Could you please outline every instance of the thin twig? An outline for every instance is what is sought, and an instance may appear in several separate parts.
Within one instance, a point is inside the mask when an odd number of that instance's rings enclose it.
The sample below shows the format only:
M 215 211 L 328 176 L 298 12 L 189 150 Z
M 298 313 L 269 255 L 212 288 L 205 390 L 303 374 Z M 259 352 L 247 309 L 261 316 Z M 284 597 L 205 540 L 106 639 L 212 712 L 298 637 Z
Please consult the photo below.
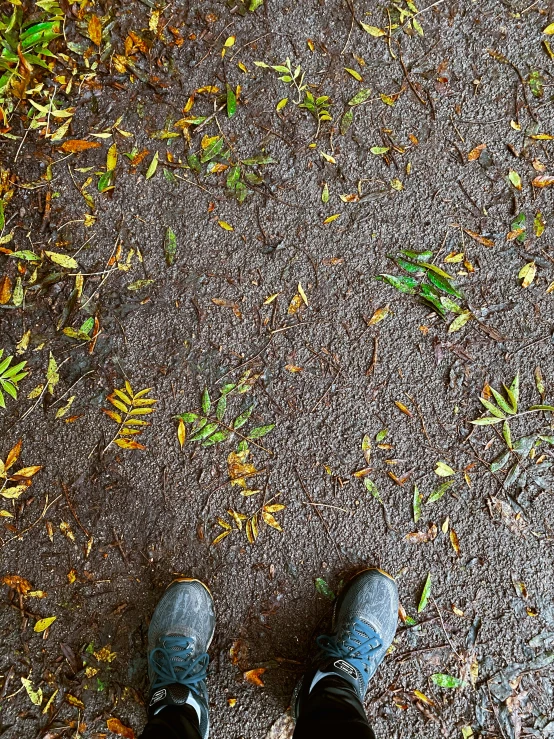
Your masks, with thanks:
M 344 558 L 336 542 L 332 536 L 329 528 L 322 516 L 317 506 L 314 506 L 314 502 L 309 494 L 297 467 L 295 465 L 295 470 L 299 481 L 303 491 L 309 501 L 314 507 L 314 509 L 327 533 L 328 536 L 334 545 L 336 549 L 340 559 L 343 563 Z

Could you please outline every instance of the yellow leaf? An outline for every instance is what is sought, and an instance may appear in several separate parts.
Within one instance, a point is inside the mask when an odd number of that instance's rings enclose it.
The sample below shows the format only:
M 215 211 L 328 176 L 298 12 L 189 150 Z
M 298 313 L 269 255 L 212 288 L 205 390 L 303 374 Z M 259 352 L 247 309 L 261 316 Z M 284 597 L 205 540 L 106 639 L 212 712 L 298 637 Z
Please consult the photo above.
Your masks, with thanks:
M 19 457 L 21 452 L 22 446 L 22 440 L 20 439 L 9 452 L 5 464 L 5 470 L 9 470 L 15 463 Z
M 287 311 L 288 315 L 292 315 L 296 313 L 302 304 L 303 302 L 302 298 L 300 294 L 296 294 L 292 299 L 290 303 Z
M 228 223 L 224 221 L 220 220 L 218 220 L 218 225 L 223 229 L 227 231 L 234 231 L 234 227 L 232 226 Z
M 386 318 L 391 312 L 389 305 L 389 303 L 383 307 L 376 310 L 371 318 L 368 322 L 368 326 L 374 325 L 380 322 Z
M 402 402 L 398 401 L 394 401 L 395 405 L 399 408 L 399 410 L 409 417 L 413 417 L 412 413 Z
M 360 82 L 364 81 L 363 80 L 362 76 L 355 70 L 350 68 L 344 68 L 346 72 L 350 74 L 355 79 Z
M 21 677 L 21 681 L 31 701 L 35 705 L 40 706 L 42 703 L 42 698 L 43 696 L 42 691 L 40 688 L 36 691 L 35 691 L 31 682 L 28 678 Z
M 534 279 L 535 278 L 537 269 L 534 260 L 524 265 L 519 272 L 518 276 L 522 281 L 522 288 L 526 288 L 530 286 Z
M 78 269 L 79 266 L 75 259 L 67 255 L 61 254 L 56 252 L 44 251 L 45 255 L 53 262 L 67 269 Z
M 121 448 L 125 449 L 140 450 L 144 450 L 147 448 L 138 442 L 131 439 L 121 438 L 117 438 L 114 443 Z
M 279 531 L 283 531 L 280 525 L 271 513 L 270 513 L 263 509 L 262 513 L 262 517 L 265 523 Z
M 362 28 L 370 35 L 373 37 L 381 37 L 386 35 L 386 33 L 383 29 L 363 23 L 361 23 Z
M 228 536 L 231 532 L 230 530 L 225 530 L 217 536 L 212 542 L 212 546 L 214 546 L 220 543 L 224 538 Z
M 27 484 L 23 484 L 17 486 L 6 488 L 0 493 L 4 498 L 9 499 L 17 499 L 27 490 L 28 486 Z
M 51 625 L 58 617 L 54 616 L 42 619 L 41 619 L 35 623 L 34 630 L 35 633 L 41 633 L 51 626 Z
M 337 213 L 339 214 L 334 214 L 330 216 L 327 217 L 323 222 L 324 225 L 328 224 L 340 218 L 341 214 L 342 213 Z
M 283 109 L 287 104 L 288 102 L 288 98 L 283 98 L 278 102 L 276 106 L 276 110 L 279 111 Z
M 71 705 L 80 709 L 84 711 L 85 707 L 83 703 L 80 699 L 76 697 L 71 694 L 67 694 L 65 698 L 67 702 Z
M 117 164 L 117 146 L 115 142 L 108 150 L 106 167 L 108 171 L 114 170 Z
M 298 283 L 298 292 L 306 306 L 308 306 L 308 300 L 304 290 L 301 284 L 302 283 Z
M 178 439 L 181 448 L 183 447 L 186 437 L 186 427 L 184 423 L 183 419 L 179 419 L 178 432 L 177 431 Z
M 414 690 L 414 696 L 416 697 L 423 702 L 430 705 L 435 705 L 433 704 L 435 703 L 419 690 Z
M 550 23 L 543 31 L 543 33 L 547 35 L 554 35 L 554 23 Z
M 336 164 L 336 159 L 332 156 L 326 153 L 321 151 L 320 153 L 323 158 L 330 163 L 335 164 Z
M 272 303 L 280 294 L 281 293 L 276 293 L 269 296 L 263 301 L 263 305 L 268 305 Z
M 98 46 L 100 46 L 102 39 L 102 26 L 100 18 L 96 15 L 92 14 L 89 20 L 88 25 L 88 35 L 92 42 Z

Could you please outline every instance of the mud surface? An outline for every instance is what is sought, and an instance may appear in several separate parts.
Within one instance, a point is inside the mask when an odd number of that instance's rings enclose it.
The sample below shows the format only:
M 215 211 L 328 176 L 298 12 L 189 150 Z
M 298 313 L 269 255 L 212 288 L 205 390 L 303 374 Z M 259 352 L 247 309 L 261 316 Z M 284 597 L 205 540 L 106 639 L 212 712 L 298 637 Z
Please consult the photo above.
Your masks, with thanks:
M 403 608 L 422 625 L 400 624 L 394 649 L 370 686 L 366 707 L 378 737 L 460 737 L 468 725 L 476 736 L 549 736 L 554 733 L 552 652 L 554 645 L 552 482 L 503 488 L 505 470 L 491 475 L 488 465 L 504 446 L 496 427 L 472 428 L 485 382 L 499 389 L 521 373 L 521 410 L 540 402 L 534 371 L 540 366 L 549 402 L 554 382 L 552 327 L 552 190 L 530 187 L 536 158 L 553 174 L 552 141 L 531 139 L 532 133 L 554 134 L 551 61 L 540 42 L 549 19 L 547 3 L 447 2 L 419 15 L 425 36 L 401 36 L 401 55 L 414 92 L 383 38 L 373 38 L 356 26 L 346 3 L 266 0 L 265 6 L 242 18 L 220 2 L 174 5 L 171 24 L 184 28 L 185 44 L 167 51 L 158 87 L 113 73 L 77 98 L 71 137 L 79 139 L 121 121 L 133 139 L 116 138 L 121 151 L 148 148 L 151 155 L 135 172 L 121 154 L 111 195 L 95 194 L 97 222 L 85 229 L 86 203 L 72 180 L 87 178 L 74 167 L 102 167 L 109 142 L 54 166 L 52 215 L 42 232 L 42 192 L 19 189 L 6 212 L 18 248 L 48 249 L 63 240 L 86 276 L 83 299 L 66 324 L 78 328 L 88 315 L 98 316 L 101 331 L 93 351 L 55 330 L 74 283 L 71 277 L 27 299 L 25 309 L 0 307 L 0 346 L 11 354 L 24 332 L 32 330 L 26 358 L 32 371 L 0 418 L 1 458 L 22 438 L 22 465 L 44 465 L 26 496 L 5 505 L 14 515 L 2 535 L 2 574 L 19 574 L 48 597 L 21 601 L 3 585 L 1 673 L 4 677 L 0 737 L 78 737 L 107 735 L 106 719 L 115 715 L 139 735 L 145 720 L 145 640 L 150 615 L 162 591 L 177 573 L 203 578 L 215 596 L 218 622 L 209 682 L 214 738 L 263 737 L 289 704 L 291 691 L 308 660 L 314 637 L 326 625 L 331 603 L 313 587 L 320 577 L 335 591 L 349 572 L 373 563 L 397 575 Z M 216 119 L 240 158 L 264 151 L 276 160 L 242 206 L 226 196 L 216 176 L 170 182 L 162 174 L 168 145 L 148 136 L 179 117 L 192 90 L 226 81 L 243 86 L 236 117 Z M 227 456 L 239 439 L 204 448 L 189 441 L 180 450 L 174 415 L 199 408 L 202 390 L 238 380 L 247 368 L 260 377 L 249 393 L 232 399 L 237 414 L 256 399 L 252 425 L 277 424 L 250 452 L 262 493 L 248 498 L 228 484 Z M 386 256 L 400 249 L 432 249 L 441 268 L 465 272 L 457 278 L 475 318 L 457 333 L 416 299 L 374 279 L 381 272 L 399 273 Z M 116 427 L 100 410 L 126 379 L 159 400 L 150 426 L 140 438 L 148 450 L 105 449 Z M 253 65 L 256 60 L 278 65 L 287 57 L 301 64 L 317 95 L 330 95 L 334 123 L 323 125 L 314 149 L 315 120 L 291 103 L 277 115 L 275 105 L 288 91 L 272 72 Z M 67 156 L 31 133 L 13 164 L 20 142 L 2 141 L 0 157 L 21 183 L 38 181 L 45 169 L 44 151 L 57 160 Z M 238 530 L 212 547 L 228 508 L 252 515 L 276 494 L 287 509 L 277 514 L 282 533 L 262 524 L 254 545 Z M 413 522 L 413 484 L 427 497 L 443 481 L 433 472 L 439 459 L 456 470 L 455 483 L 438 502 L 424 505 L 421 521 Z M 59 363 L 60 383 L 28 416 L 30 389 L 43 382 L 50 350 Z M 118 34 L 148 28 L 149 7 L 134 1 L 118 10 Z M 360 446 L 365 433 L 372 439 L 371 474 L 383 502 L 379 503 L 352 473 L 367 466 Z M 353 125 L 343 137 L 339 132 L 342 110 L 360 87 L 373 89 L 373 100 L 355 109 Z M 511 422 L 514 438 L 550 429 L 549 414 L 531 413 Z M 21 688 L 21 675 L 49 696 L 58 688 L 54 714 L 43 715 Z M 128 271 L 104 272 L 117 244 L 142 253 Z M 544 96 L 536 99 L 511 65 L 491 57 L 489 49 L 505 55 L 526 79 L 532 69 L 544 75 Z M 354 6 L 357 19 L 381 27 L 387 14 L 361 1 Z M 406 153 L 395 151 L 389 162 L 369 152 L 389 135 Z M 163 247 L 167 226 L 174 230 L 178 246 L 174 265 L 167 266 Z M 527 215 L 527 240 L 505 240 L 518 213 Z M 437 672 L 464 679 L 459 689 L 440 689 L 429 680 Z M 33 632 L 34 616 L 58 616 L 44 638 Z M 538 276 L 525 290 L 517 272 L 534 259 Z M 263 689 L 244 682 L 242 672 L 264 666 Z M 417 609 L 427 573 L 432 577 L 432 598 L 419 616 Z M 414 545 L 404 537 L 438 526 L 435 540 Z M 309 302 L 292 315 L 287 312 L 300 282 Z M 442 261 L 451 252 L 463 252 L 474 271 Z M 154 151 L 160 151 L 160 169 L 146 181 L 146 168 Z M 54 416 L 73 394 L 72 423 Z M 531 223 L 540 209 L 548 226 L 536 239 Z M 459 556 L 442 527 L 447 517 L 459 540 Z M 374 312 L 388 304 L 391 312 L 382 322 L 367 326 Z M 107 645 L 116 658 L 99 662 L 91 653 Z M 175 161 L 183 157 L 183 138 L 169 142 Z M 0 254 L 0 268 L 15 277 L 14 260 Z M 506 180 L 510 168 L 522 175 L 521 192 Z M 222 42 L 234 33 L 237 41 L 221 61 Z M 240 659 L 233 665 L 228 649 L 239 639 Z M 480 143 L 487 147 L 476 162 L 466 157 Z M 378 448 L 375 436 L 384 428 L 389 448 Z M 153 281 L 135 292 L 127 287 L 140 278 Z M 363 85 L 344 72 L 344 67 L 359 69 Z M 393 107 L 380 101 L 404 88 Z M 459 227 L 493 241 L 488 248 Z M 387 475 L 411 472 L 400 486 Z M 331 190 L 328 204 L 320 199 L 324 182 Z M 363 195 L 355 202 L 341 202 L 344 193 Z M 69 523 L 74 542 L 59 529 Z M 214 120 L 202 132 L 218 134 Z

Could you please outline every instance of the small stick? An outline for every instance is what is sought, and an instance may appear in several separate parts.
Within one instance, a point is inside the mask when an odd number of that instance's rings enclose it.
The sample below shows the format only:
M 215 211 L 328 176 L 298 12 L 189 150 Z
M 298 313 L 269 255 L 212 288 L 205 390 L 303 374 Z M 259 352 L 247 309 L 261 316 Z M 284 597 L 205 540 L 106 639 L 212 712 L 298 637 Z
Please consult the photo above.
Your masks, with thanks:
M 328 526 L 322 516 L 317 506 L 314 506 L 314 509 L 327 533 L 328 536 L 334 545 L 342 563 L 345 560 L 336 542 L 333 538 L 330 531 Z M 314 505 L 314 502 L 308 492 L 300 474 L 297 467 L 295 465 L 295 470 L 299 481 L 303 491 L 306 496 L 311 504 Z

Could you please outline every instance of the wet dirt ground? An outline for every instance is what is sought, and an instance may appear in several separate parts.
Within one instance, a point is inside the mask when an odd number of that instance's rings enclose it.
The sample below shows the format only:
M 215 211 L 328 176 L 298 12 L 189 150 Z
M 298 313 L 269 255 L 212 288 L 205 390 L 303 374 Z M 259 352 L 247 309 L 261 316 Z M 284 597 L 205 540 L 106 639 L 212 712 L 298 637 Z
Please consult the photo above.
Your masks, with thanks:
M 3 505 L 11 514 L 1 540 L 2 575 L 24 576 L 45 598 L 21 598 L 3 584 L 0 737 L 108 737 L 107 718 L 117 717 L 138 736 L 145 722 L 146 630 L 155 603 L 176 573 L 204 579 L 214 595 L 218 617 L 209 678 L 212 736 L 227 739 L 263 737 L 288 707 L 292 688 L 309 660 L 315 634 L 327 624 L 331 601 L 313 585 L 321 577 L 334 592 L 355 569 L 375 563 L 397 576 L 402 607 L 417 623 L 401 621 L 392 651 L 370 686 L 366 709 L 378 737 L 471 737 L 545 737 L 554 735 L 553 684 L 554 619 L 553 482 L 505 487 L 506 469 L 493 474 L 488 467 L 504 446 L 497 426 L 473 427 L 485 383 L 499 389 L 520 373 L 522 410 L 542 401 L 536 387 L 536 367 L 544 378 L 546 403 L 552 400 L 554 373 L 552 329 L 553 191 L 529 185 L 539 173 L 554 174 L 552 141 L 531 136 L 554 133 L 552 60 L 541 45 L 554 8 L 545 3 L 439 2 L 418 16 L 425 35 L 400 33 L 400 47 L 365 32 L 357 21 L 384 28 L 387 7 L 360 1 L 352 9 L 343 2 L 266 0 L 263 7 L 242 17 L 223 2 L 176 3 L 164 13 L 183 32 L 184 42 L 136 64 L 161 82 L 142 82 L 111 69 L 69 99 L 76 108 L 71 138 L 107 129 L 122 115 L 121 134 L 54 166 L 52 213 L 43 224 L 43 191 L 18 189 L 5 214 L 18 248 L 77 250 L 85 289 L 66 325 L 78 328 L 89 315 L 98 317 L 100 332 L 93 350 L 55 330 L 75 282 L 73 276 L 31 295 L 21 307 L 0 306 L 0 346 L 10 355 L 26 331 L 32 331 L 24 358 L 32 371 L 0 417 L 0 459 L 22 438 L 21 466 L 43 465 L 27 494 Z M 274 159 L 242 206 L 227 196 L 220 177 L 167 167 L 185 179 L 163 177 L 167 150 L 184 162 L 188 147 L 182 136 L 166 143 L 150 136 L 178 117 L 194 89 L 228 83 L 242 88 L 234 118 L 221 111 L 191 140 L 195 151 L 203 135 L 225 134 L 236 158 L 265 153 Z M 257 379 L 249 392 L 229 398 L 235 416 L 256 401 L 249 427 L 276 424 L 250 451 L 260 493 L 247 498 L 229 483 L 227 460 L 240 438 L 205 448 L 187 439 L 181 449 L 174 415 L 198 409 L 206 385 L 215 399 L 222 384 L 238 381 L 247 369 Z M 374 279 L 379 273 L 401 274 L 387 256 L 401 249 L 431 249 L 435 265 L 454 273 L 474 318 L 457 332 L 415 298 Z M 146 387 L 159 402 L 141 439 L 146 451 L 106 448 L 117 427 L 101 410 L 114 387 L 122 388 L 127 378 L 135 392 Z M 254 61 L 281 65 L 287 57 L 301 66 L 316 95 L 330 95 L 333 122 L 321 125 L 292 102 L 275 112 L 288 87 Z M 0 157 L 21 183 L 38 181 L 46 167 L 45 151 L 56 161 L 68 156 L 31 132 L 24 143 L 2 140 Z M 149 155 L 135 170 L 120 153 L 113 192 L 94 195 L 96 222 L 85 228 L 84 213 L 92 213 L 78 189 L 88 175 L 75 168 L 101 168 L 113 140 L 122 151 L 149 149 Z M 238 530 L 213 547 L 229 508 L 250 517 L 271 499 L 287 506 L 275 515 L 283 531 L 261 523 L 254 545 Z M 454 470 L 454 484 L 413 523 L 413 484 L 427 497 L 444 481 L 433 471 L 440 460 Z M 117 9 L 116 38 L 149 28 L 148 4 L 132 2 Z M 549 413 L 529 413 L 511 422 L 514 437 L 552 433 Z M 26 395 L 44 380 L 50 351 L 59 365 L 60 382 L 38 405 Z M 338 129 L 347 103 L 362 87 L 374 91 L 370 100 L 354 109 L 353 124 L 343 136 Z M 163 249 L 168 226 L 176 235 L 176 260 L 168 267 Z M 461 688 L 440 688 L 429 678 L 441 672 L 464 680 Z M 524 240 L 506 238 L 520 212 L 528 218 Z M 369 466 L 381 503 L 353 473 Z M 31 703 L 20 677 L 43 690 L 42 709 Z M 519 270 L 533 260 L 538 271 L 530 287 L 522 288 Z M 433 540 L 414 544 L 405 536 L 436 524 Z M 105 266 L 120 244 L 122 266 L 134 248 L 129 271 Z M 533 69 L 543 75 L 543 96 L 535 98 L 527 81 Z M 262 666 L 264 688 L 248 684 L 242 673 Z M 418 615 L 423 585 L 431 573 L 431 599 Z M 34 633 L 35 619 L 57 616 L 47 632 Z M 306 299 L 294 314 L 288 308 L 301 283 Z M 0 253 L 0 269 L 15 278 L 14 260 Z M 548 443 L 525 466 L 550 462 Z M 538 210 L 547 224 L 539 239 L 532 224 Z M 161 163 L 151 178 L 144 177 L 155 150 Z M 388 159 L 369 150 L 395 141 Z M 372 440 L 369 465 L 361 451 L 364 434 Z M 211 115 L 213 104 L 200 100 L 194 114 Z M 56 420 L 56 411 L 75 395 L 69 414 Z M 507 180 L 510 169 L 521 175 L 521 191 Z M 378 308 L 391 309 L 382 321 L 368 325 Z M 468 152 L 486 143 L 479 159 L 468 161 Z M 221 57 L 224 40 L 234 34 L 236 43 Z M 463 262 L 443 263 L 451 253 L 464 253 Z M 59 690 L 46 714 L 41 711 L 54 691 Z M 127 289 L 139 280 L 151 280 L 137 290 Z M 401 92 L 392 106 L 381 99 Z M 344 69 L 358 70 L 362 83 Z

